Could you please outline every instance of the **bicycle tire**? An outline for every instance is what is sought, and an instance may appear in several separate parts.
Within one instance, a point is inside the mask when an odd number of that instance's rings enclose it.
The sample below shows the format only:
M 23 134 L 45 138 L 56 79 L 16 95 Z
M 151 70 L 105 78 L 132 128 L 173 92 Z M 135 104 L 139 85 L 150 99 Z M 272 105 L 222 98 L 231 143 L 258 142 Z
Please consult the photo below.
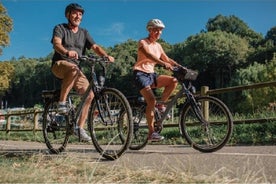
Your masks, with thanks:
M 149 131 L 145 114 L 145 107 L 143 106 L 139 106 L 141 107 L 132 107 L 133 123 L 134 124 L 133 129 L 133 135 L 131 143 L 129 147 L 130 150 L 139 150 L 145 147 L 146 146 L 148 141 L 147 142 L 148 133 Z
M 132 137 L 133 127 L 132 116 L 132 112 L 129 103 L 123 94 L 118 90 L 114 88 L 104 88 L 100 93 L 99 97 L 94 97 L 89 114 L 88 126 L 91 136 L 93 144 L 96 150 L 105 158 L 110 160 L 114 160 L 120 157 L 128 148 L 130 144 Z
M 220 100 L 214 97 L 208 96 L 203 96 L 199 97 L 194 97 L 198 108 L 193 108 L 193 103 L 186 103 L 181 111 L 180 118 L 180 126 L 181 134 L 192 147 L 197 150 L 203 152 L 213 152 L 218 150 L 222 148 L 227 143 L 231 136 L 233 129 L 233 120 L 232 115 L 230 111 L 226 105 Z M 196 113 L 201 114 L 203 113 L 204 118 L 203 122 L 197 117 Z M 206 122 L 206 127 L 202 125 Z M 197 111 L 200 109 L 200 112 Z
M 46 103 L 44 108 L 43 117 L 42 129 L 44 138 L 46 145 L 50 151 L 50 153 L 57 154 L 64 151 L 67 145 L 69 138 L 68 130 L 68 126 L 69 120 L 67 115 L 59 114 L 57 111 L 58 104 L 58 100 L 56 99 L 49 99 Z

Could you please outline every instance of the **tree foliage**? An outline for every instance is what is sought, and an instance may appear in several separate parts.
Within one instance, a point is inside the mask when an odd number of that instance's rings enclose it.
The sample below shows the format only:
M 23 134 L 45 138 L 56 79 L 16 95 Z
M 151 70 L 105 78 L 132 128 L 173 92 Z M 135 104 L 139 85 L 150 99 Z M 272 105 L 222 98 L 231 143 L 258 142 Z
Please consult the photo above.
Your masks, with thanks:
M 12 77 L 14 73 L 14 66 L 9 62 L 0 62 L 0 75 L 1 73 L 0 78 L 0 101 L 1 99 L 1 98 L 10 87 L 10 84 L 12 80 Z
M 11 85 L 12 90 L 8 92 L 7 98 L 10 106 L 20 106 L 31 107 L 38 103 L 42 103 L 41 94 L 42 90 L 47 89 L 54 89 L 55 79 L 52 74 L 50 68 L 51 61 L 39 62 L 35 59 L 25 58 L 21 58 L 21 59 L 13 61 L 12 64 L 14 66 L 15 70 L 13 78 Z
M 234 34 L 241 37 L 241 38 L 245 38 L 249 42 L 251 46 L 256 47 L 259 45 L 262 40 L 263 39 L 261 34 L 255 32 L 251 29 L 249 28 L 247 24 L 237 17 L 233 15 L 228 16 L 218 15 L 214 18 L 209 19 L 206 25 L 207 31 L 210 32 L 220 30 L 225 32 Z
M 261 42 L 261 43 L 258 47 L 254 49 L 254 51 L 249 54 L 248 61 L 255 61 L 259 63 L 265 64 L 268 61 L 273 59 L 274 55 L 276 52 L 276 25 L 269 30 L 265 36 L 265 37 Z
M 221 31 L 216 31 L 212 32 L 202 33 L 194 36 L 191 36 L 183 43 L 175 46 L 174 51 L 178 54 L 177 58 L 181 61 L 180 62 L 190 68 L 196 69 L 200 71 L 200 85 L 207 85 L 216 88 L 225 86 L 225 81 L 229 80 L 232 74 L 234 69 L 239 67 L 246 63 L 247 53 L 248 55 L 249 49 L 248 43 L 246 40 L 239 37 L 234 34 Z
M 276 92 L 275 88 L 271 87 L 265 87 L 267 88 L 263 88 L 252 90 L 246 90 L 241 92 L 241 94 L 236 97 L 238 99 L 234 99 L 231 101 L 235 102 L 239 102 L 240 103 L 235 103 L 235 107 L 233 104 L 233 106 L 237 110 L 243 110 L 243 112 L 250 112 L 250 113 L 264 110 L 263 107 L 269 107 L 269 103 L 275 103 L 276 96 Z M 232 81 L 232 85 L 244 85 L 257 83 L 271 81 L 276 81 L 276 59 L 273 60 L 265 64 L 261 64 L 256 62 L 248 67 L 243 69 L 239 69 L 236 74 Z
M 1 2 L 0 3 L 0 55 L 2 55 L 2 48 L 8 46 L 10 42 L 9 35 L 13 28 L 13 22 L 11 18 L 7 15 L 7 12 L 5 8 Z
M 275 63 L 276 53 L 275 41 L 276 37 L 276 27 L 272 27 L 264 38 L 252 30 L 242 21 L 234 16 L 227 17 L 219 15 L 214 18 L 209 20 L 206 26 L 207 31 L 192 35 L 184 42 L 172 45 L 161 39 L 158 41 L 163 47 L 168 56 L 185 66 L 192 69 L 198 70 L 200 74 L 197 80 L 193 83 L 197 89 L 204 85 L 208 86 L 212 89 L 231 86 L 251 84 L 256 82 L 275 81 L 276 79 Z M 60 82 L 52 74 L 50 68 L 53 51 L 46 58 L 26 58 L 23 56 L 17 59 L 13 57 L 10 62 L 0 62 L 0 97 L 4 95 L 8 101 L 9 107 L 19 106 L 32 107 L 37 104 L 42 104 L 41 91 L 47 89 L 55 89 L 60 88 Z M 107 71 L 106 86 L 117 88 L 127 96 L 138 95 L 140 91 L 133 85 L 133 74 L 132 69 L 137 57 L 137 41 L 130 39 L 113 47 L 104 48 L 108 54 L 114 56 L 115 62 L 107 66 Z M 260 89 L 255 92 L 247 91 L 233 95 L 227 94 L 219 97 L 229 105 L 231 110 L 236 111 L 255 111 L 260 109 L 262 105 L 267 106 L 268 103 L 275 102 L 275 89 L 265 89 Z M 159 74 L 171 74 L 170 72 L 161 67 L 157 67 L 155 71 Z M 90 80 L 89 68 L 83 65 L 82 69 Z M 160 95 L 161 89 L 156 92 Z
M 275 26 L 271 28 L 267 33 L 265 37 L 265 41 L 269 43 L 269 45 L 267 46 L 272 47 L 276 47 L 276 26 Z

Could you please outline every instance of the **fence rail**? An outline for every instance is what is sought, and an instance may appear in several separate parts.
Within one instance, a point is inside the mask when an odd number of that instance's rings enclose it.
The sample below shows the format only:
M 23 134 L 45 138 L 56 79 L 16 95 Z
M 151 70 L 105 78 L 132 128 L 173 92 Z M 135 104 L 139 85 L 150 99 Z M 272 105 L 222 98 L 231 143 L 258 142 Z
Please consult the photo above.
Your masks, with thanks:
M 207 86 L 202 86 L 201 90 L 201 94 L 204 95 L 208 95 L 219 94 L 223 93 L 239 91 L 251 89 L 254 89 L 268 87 L 276 87 L 276 81 L 271 81 L 273 82 L 265 82 L 253 84 L 248 85 L 236 86 L 232 87 L 224 88 L 209 90 L 209 87 Z
M 40 115 L 44 112 L 41 110 L 36 110 L 38 109 L 34 110 L 30 110 L 17 112 L 13 113 L 3 114 L 0 116 L 4 116 L 6 124 L 2 124 L 2 127 L 0 127 L 0 131 L 6 131 L 7 134 L 11 131 L 33 131 L 33 132 L 37 131 L 41 131 L 41 129 L 39 126 L 39 121 Z M 201 89 L 200 94 L 203 95 L 211 95 L 224 93 L 244 90 L 261 88 L 266 87 L 276 87 L 276 81 L 272 81 L 274 82 L 267 82 L 259 83 L 248 85 L 238 86 L 226 88 L 215 89 L 209 90 L 208 86 L 203 86 Z M 11 117 L 18 116 L 22 116 L 25 115 L 33 115 L 32 122 L 33 126 L 31 128 L 21 129 L 13 129 L 12 127 L 13 123 L 11 119 Z M 259 123 L 265 123 L 271 121 L 276 121 L 276 117 L 269 117 L 265 118 L 247 119 L 234 120 L 234 124 L 238 124 Z M 170 123 L 172 124 L 164 124 L 164 127 L 175 127 L 179 126 L 179 125 L 175 123 Z M 3 125 L 5 125 L 4 127 L 3 129 Z
M 44 112 L 41 110 L 33 109 L 35 110 L 21 110 L 21 111 L 4 114 L 0 115 L 5 117 L 5 121 L 2 121 L 0 129 L 0 131 L 6 131 L 6 133 L 9 133 L 11 131 L 39 131 L 42 129 L 40 128 L 39 127 L 39 121 L 40 115 Z M 28 115 L 32 115 L 31 119 L 33 120 L 27 122 L 31 122 L 32 125 L 31 128 L 23 128 L 20 126 L 24 125 L 20 122 L 14 122 L 12 119 L 12 117 L 25 116 Z

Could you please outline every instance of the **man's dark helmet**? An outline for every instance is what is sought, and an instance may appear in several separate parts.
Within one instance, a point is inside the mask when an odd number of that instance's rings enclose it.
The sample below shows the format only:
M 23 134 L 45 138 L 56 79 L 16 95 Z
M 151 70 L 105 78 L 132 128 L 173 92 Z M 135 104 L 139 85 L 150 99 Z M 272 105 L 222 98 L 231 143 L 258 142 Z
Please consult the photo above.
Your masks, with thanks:
M 82 14 L 84 14 L 84 10 L 82 6 L 76 3 L 72 3 L 68 5 L 65 10 L 65 18 L 67 15 L 67 13 L 69 13 L 73 10 L 78 10 L 82 12 Z

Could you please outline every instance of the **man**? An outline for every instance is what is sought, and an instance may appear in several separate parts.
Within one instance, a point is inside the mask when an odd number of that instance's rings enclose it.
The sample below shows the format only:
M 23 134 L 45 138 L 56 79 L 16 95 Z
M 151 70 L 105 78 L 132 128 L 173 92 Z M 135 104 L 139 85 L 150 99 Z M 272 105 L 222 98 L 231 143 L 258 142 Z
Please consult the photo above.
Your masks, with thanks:
M 62 80 L 61 91 L 59 103 L 59 112 L 66 113 L 67 109 L 66 103 L 66 99 L 71 89 L 73 88 L 80 94 L 84 94 L 89 84 L 89 82 L 78 66 L 78 64 L 76 61 L 80 56 L 84 55 L 87 49 L 92 49 L 97 55 L 107 57 L 109 61 L 114 62 L 114 58 L 112 56 L 108 56 L 106 52 L 98 45 L 95 42 L 86 29 L 79 27 L 84 13 L 84 10 L 81 5 L 75 3 L 71 3 L 66 7 L 65 12 L 65 16 L 69 23 L 58 24 L 54 28 L 51 42 L 55 51 L 52 60 L 52 66 L 51 70 L 56 77 Z M 93 91 L 92 91 L 86 100 L 81 113 L 78 123 L 79 128 L 75 130 L 75 134 L 80 136 L 82 141 L 91 141 L 91 137 L 87 135 L 87 134 L 83 128 L 85 123 L 90 105 L 94 97 Z

